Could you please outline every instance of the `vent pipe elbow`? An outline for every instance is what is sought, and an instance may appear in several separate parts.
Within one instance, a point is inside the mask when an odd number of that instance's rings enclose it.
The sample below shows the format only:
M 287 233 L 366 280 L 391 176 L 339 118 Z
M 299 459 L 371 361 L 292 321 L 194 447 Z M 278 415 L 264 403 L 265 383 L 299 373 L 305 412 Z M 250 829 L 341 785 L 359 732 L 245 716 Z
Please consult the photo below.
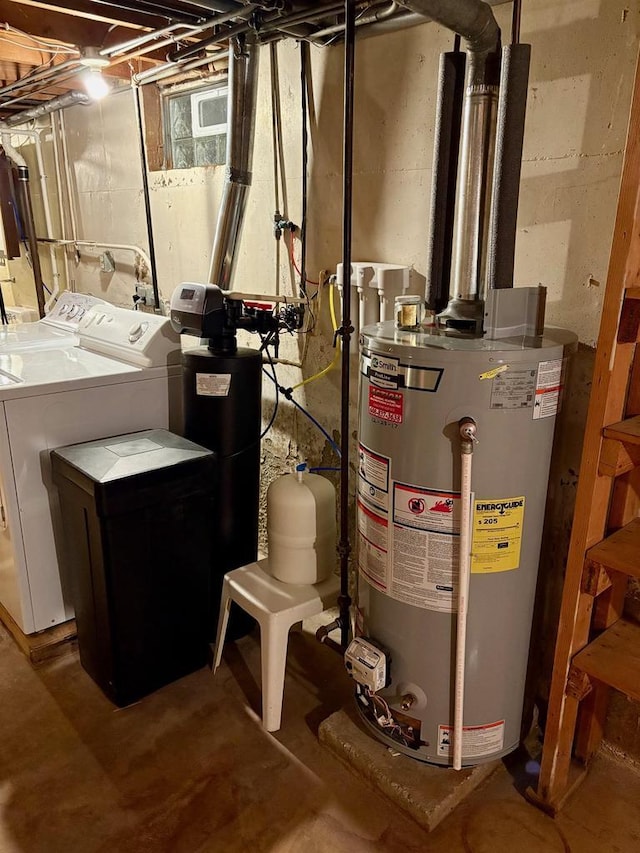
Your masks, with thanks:
M 500 30 L 490 6 L 481 0 L 400 0 L 400 5 L 429 19 L 433 20 L 455 32 L 465 39 L 469 52 L 478 54 L 494 52 L 498 47 L 500 40 Z

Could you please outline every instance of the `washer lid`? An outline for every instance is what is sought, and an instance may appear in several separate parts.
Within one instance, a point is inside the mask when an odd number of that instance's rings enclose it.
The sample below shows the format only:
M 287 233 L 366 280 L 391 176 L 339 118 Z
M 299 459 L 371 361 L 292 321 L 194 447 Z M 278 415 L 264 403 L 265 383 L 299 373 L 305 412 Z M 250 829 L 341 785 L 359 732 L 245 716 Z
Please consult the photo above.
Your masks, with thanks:
M 91 352 L 75 347 L 65 347 L 54 349 L 39 349 L 21 352 L 0 352 L 0 399 L 7 399 L 20 396 L 29 396 L 35 393 L 48 393 L 73 387 L 87 387 L 97 384 L 104 384 L 108 377 L 112 377 L 112 382 L 139 378 L 142 372 L 140 368 Z

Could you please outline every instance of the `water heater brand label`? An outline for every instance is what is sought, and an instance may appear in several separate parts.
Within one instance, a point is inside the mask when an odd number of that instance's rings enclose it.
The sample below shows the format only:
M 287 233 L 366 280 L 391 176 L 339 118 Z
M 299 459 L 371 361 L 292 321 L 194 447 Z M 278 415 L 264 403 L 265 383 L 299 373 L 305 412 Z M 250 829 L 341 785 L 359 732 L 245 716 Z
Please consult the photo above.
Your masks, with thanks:
M 463 726 L 462 743 L 462 753 L 463 759 L 485 756 L 500 752 L 504 747 L 504 732 L 505 720 L 495 722 L 481 726 Z M 438 741 L 437 752 L 438 756 L 447 757 L 452 756 L 453 727 L 448 725 L 438 725 Z
M 224 397 L 228 396 L 231 382 L 231 374 L 216 374 L 196 373 L 196 395 L 203 396 Z
M 368 405 L 368 412 L 371 417 L 387 423 L 399 425 L 403 423 L 403 396 L 402 392 L 377 387 L 371 383 L 369 386 Z
M 382 356 L 374 353 L 371 357 L 369 372 L 369 377 L 371 382 L 379 387 L 393 389 L 398 388 L 398 373 L 399 359 L 387 356 Z
M 471 572 L 478 574 L 493 573 L 514 570 L 519 568 L 525 505 L 524 495 L 511 498 L 474 500 L 473 509 L 473 526 L 471 552 Z
M 534 420 L 554 416 L 558 410 L 563 385 L 562 381 L 563 365 L 563 359 L 558 359 L 549 361 L 541 362 L 538 367 L 533 415 Z

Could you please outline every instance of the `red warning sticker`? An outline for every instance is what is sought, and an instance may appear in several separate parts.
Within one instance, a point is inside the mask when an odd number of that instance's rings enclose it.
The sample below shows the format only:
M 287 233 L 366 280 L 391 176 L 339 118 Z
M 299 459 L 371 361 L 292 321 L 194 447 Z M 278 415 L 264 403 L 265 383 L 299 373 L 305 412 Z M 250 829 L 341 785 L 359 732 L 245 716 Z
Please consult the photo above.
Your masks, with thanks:
M 371 385 L 369 387 L 368 411 L 370 416 L 394 424 L 402 424 L 403 420 L 403 396 L 402 392 L 384 389 Z

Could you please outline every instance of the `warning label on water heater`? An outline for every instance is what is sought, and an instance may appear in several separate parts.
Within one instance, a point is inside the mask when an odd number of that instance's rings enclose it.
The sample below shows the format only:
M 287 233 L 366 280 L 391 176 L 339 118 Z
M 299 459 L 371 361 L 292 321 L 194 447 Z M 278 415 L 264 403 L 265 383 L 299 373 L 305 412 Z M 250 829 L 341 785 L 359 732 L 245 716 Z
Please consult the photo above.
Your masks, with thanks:
M 386 513 L 380 512 L 373 508 L 368 507 L 359 499 L 357 505 L 358 547 L 358 566 L 361 573 L 377 588 L 386 591 L 387 587 L 388 543 L 388 521 Z
M 399 425 L 403 423 L 403 406 L 404 400 L 402 392 L 380 388 L 370 384 L 368 398 L 368 412 L 371 417 L 375 419 L 386 423 Z
M 533 415 L 534 420 L 553 416 L 558 412 L 562 388 L 562 381 L 563 359 L 557 359 L 539 363 L 538 367 Z
M 458 492 L 439 491 L 397 482 L 393 482 L 393 513 L 390 534 L 390 577 L 388 594 L 397 600 L 422 608 L 449 613 L 454 612 L 456 605 L 454 594 L 457 582 L 459 550 L 460 512 L 460 496 Z
M 509 498 L 473 500 L 473 526 L 471 552 L 471 573 L 482 574 L 514 570 L 519 568 L 525 504 L 525 496 Z
M 462 743 L 462 755 L 463 759 L 485 756 L 500 752 L 504 747 L 504 733 L 505 721 L 501 720 L 490 724 L 478 726 L 463 726 Z M 452 754 L 453 727 L 448 725 L 438 725 L 438 739 L 437 752 L 438 756 L 447 757 Z

